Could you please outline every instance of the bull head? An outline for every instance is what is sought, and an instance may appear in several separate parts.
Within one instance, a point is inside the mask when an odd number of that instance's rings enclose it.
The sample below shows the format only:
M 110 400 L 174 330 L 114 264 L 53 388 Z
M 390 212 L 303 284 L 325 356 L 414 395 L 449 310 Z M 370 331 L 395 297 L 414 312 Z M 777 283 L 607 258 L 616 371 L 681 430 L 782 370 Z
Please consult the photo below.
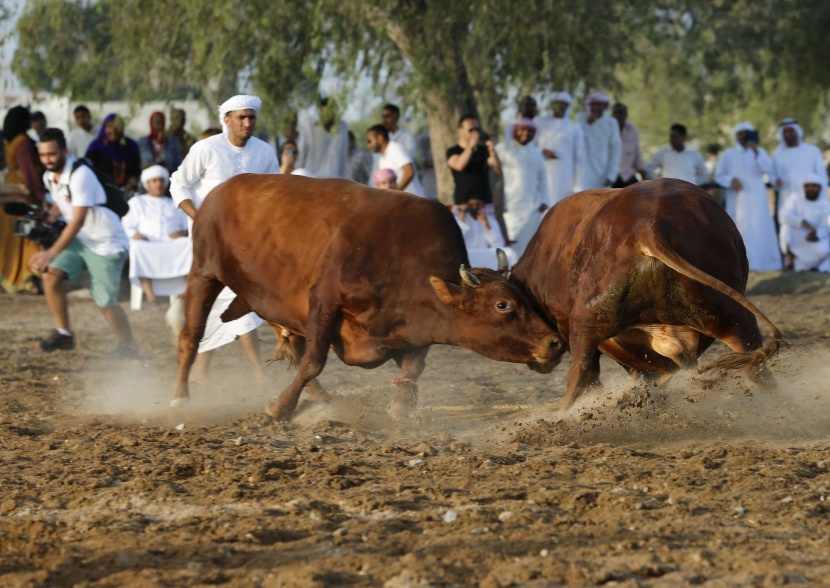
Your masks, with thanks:
M 474 289 L 480 287 L 481 283 L 477 277 L 471 273 L 469 271 L 465 265 L 461 264 L 459 272 L 462 280 L 465 284 Z

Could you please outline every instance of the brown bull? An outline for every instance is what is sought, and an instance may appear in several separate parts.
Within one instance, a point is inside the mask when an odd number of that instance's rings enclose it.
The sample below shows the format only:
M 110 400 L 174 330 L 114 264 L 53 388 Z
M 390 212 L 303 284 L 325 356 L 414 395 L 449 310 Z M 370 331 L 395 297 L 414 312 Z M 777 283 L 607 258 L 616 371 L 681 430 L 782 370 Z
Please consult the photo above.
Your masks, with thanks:
M 291 347 L 289 354 L 297 358 L 297 377 L 266 410 L 275 418 L 290 418 L 303 388 L 323 371 L 330 347 L 348 365 L 374 368 L 393 358 L 402 371 L 393 408 L 400 412 L 410 412 L 417 400 L 416 380 L 422 372 L 429 346 L 438 343 L 460 345 L 492 359 L 527 364 L 537 371 L 558 361 L 565 347 L 548 322 L 538 314 L 520 287 L 509 282 L 502 273 L 486 269 L 467 270 L 468 259 L 462 236 L 451 212 L 439 203 L 397 192 L 373 189 L 345 180 L 315 180 L 299 176 L 238 175 L 213 190 L 202 205 L 194 224 L 194 262 L 187 282 L 186 321 L 180 337 L 177 399 L 188 397 L 188 375 L 213 301 L 225 284 L 238 295 L 221 318 L 228 321 L 253 310 L 276 327 Z
M 557 204 L 548 214 L 512 274 L 523 283 L 569 345 L 572 359 L 564 405 L 569 407 L 586 387 L 599 384 L 600 351 L 622 365 L 632 376 L 663 384 L 680 368 L 694 366 L 698 358 L 717 338 L 735 351 L 723 356 L 707 369 L 745 368 L 753 381 L 765 387 L 775 387 L 775 380 L 764 364 L 784 342 L 780 331 L 743 295 L 748 277 L 748 264 L 743 240 L 728 214 L 701 189 L 684 181 L 666 179 L 640 183 L 620 190 L 592 190 L 578 193 Z M 772 329 L 773 339 L 764 346 L 756 318 Z

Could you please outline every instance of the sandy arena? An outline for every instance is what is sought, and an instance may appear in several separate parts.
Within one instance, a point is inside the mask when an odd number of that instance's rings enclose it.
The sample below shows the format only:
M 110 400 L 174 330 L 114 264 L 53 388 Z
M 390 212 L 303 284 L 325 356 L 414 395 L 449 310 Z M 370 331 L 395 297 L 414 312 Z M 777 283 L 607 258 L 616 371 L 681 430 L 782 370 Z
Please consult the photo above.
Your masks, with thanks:
M 195 389 L 186 419 L 167 409 L 174 387 L 175 354 L 160 311 L 130 313 L 144 356 L 142 361 L 103 362 L 99 357 L 114 341 L 92 301 L 74 297 L 69 305 L 80 344 L 76 351 L 42 354 L 32 343 L 53 328 L 43 298 L 2 295 L 0 321 L 0 585 L 5 586 L 505 586 L 762 586 L 830 584 L 830 394 L 830 275 L 760 274 L 751 277 L 749 298 L 781 328 L 790 344 L 771 365 L 782 389 L 775 395 L 759 393 L 741 375 L 706 376 L 684 371 L 665 390 L 635 385 L 619 367 L 603 359 L 604 387 L 585 394 L 569 412 L 559 412 L 570 359 L 546 377 L 520 366 L 494 362 L 457 348 L 434 346 L 421 382 L 421 424 L 399 427 L 385 415 L 397 371 L 392 364 L 370 371 L 344 366 L 332 355 L 320 381 L 336 398 L 329 406 L 303 402 L 293 423 L 279 424 L 263 414 L 264 403 L 293 378 L 285 363 L 270 364 L 268 390 L 253 385 L 238 344 L 218 353 L 209 385 Z M 263 328 L 264 353 L 272 353 L 275 335 Z M 719 343 L 705 355 L 705 362 L 727 350 Z

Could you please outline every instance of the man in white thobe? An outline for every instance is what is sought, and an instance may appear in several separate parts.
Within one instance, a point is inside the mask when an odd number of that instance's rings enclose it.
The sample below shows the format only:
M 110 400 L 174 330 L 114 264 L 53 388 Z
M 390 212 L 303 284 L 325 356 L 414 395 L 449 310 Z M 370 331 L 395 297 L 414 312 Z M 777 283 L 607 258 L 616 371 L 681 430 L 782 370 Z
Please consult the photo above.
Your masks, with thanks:
M 826 174 L 805 174 L 802 195 L 790 196 L 781 211 L 781 223 L 789 228 L 786 245 L 788 250 L 794 257 L 794 268 L 797 272 L 814 270 L 830 272 L 830 202 L 827 197 Z
M 582 130 L 585 144 L 585 152 L 584 163 L 578 171 L 576 191 L 607 187 L 611 187 L 618 177 L 622 154 L 622 141 L 618 122 L 613 117 L 603 115 L 610 105 L 610 99 L 604 92 L 591 92 L 585 100 L 586 111 L 577 115 L 576 119 Z
M 485 208 L 461 207 L 455 206 L 451 208 L 463 236 L 471 267 L 482 267 L 497 270 L 498 266 L 497 249 L 501 249 L 507 255 L 509 266 L 513 265 L 519 260 L 512 247 L 506 246 L 503 236 L 497 224 L 492 224 Z
M 517 256 L 521 256 L 542 220 L 545 212 L 549 208 L 547 182 L 543 156 L 539 148 L 532 143 L 535 133 L 535 123 L 530 119 L 524 118 L 513 124 L 513 139 L 509 142 L 503 142 L 496 146 L 496 150 L 504 178 L 504 189 L 505 211 L 503 215 L 509 237 Z
M 553 93 L 551 104 L 553 115 L 542 115 L 534 121 L 537 125 L 536 145 L 541 149 L 545 163 L 548 192 L 548 203 L 551 207 L 574 192 L 577 170 L 584 165 L 585 145 L 581 127 L 570 119 L 571 96 L 567 91 Z
M 683 180 L 696 185 L 701 185 L 707 181 L 709 174 L 704 158 L 698 150 L 686 146 L 687 131 L 686 126 L 679 124 L 674 124 L 670 127 L 669 136 L 669 145 L 662 147 L 656 151 L 647 165 L 647 175 L 649 179 L 662 178 L 671 178 Z
M 349 156 L 348 143 L 348 127 L 344 121 L 337 122 L 336 106 L 330 99 L 322 98 L 318 112 L 306 114 L 299 123 L 299 134 L 303 141 L 298 162 L 296 167 L 305 169 L 316 178 L 347 178 L 349 174 L 348 163 Z
M 141 287 L 148 304 L 157 305 L 157 296 L 177 296 L 183 293 L 185 288 L 185 278 L 189 273 L 192 262 L 192 248 L 188 239 L 188 216 L 166 195 L 169 181 L 169 172 L 165 166 L 153 165 L 142 171 L 140 181 L 147 193 L 129 199 L 129 211 L 122 219 L 122 224 L 130 240 L 129 265 L 129 277 L 132 284 Z
M 803 181 L 805 177 L 815 175 L 822 178 L 822 186 L 827 188 L 827 173 L 824 167 L 822 152 L 816 146 L 803 142 L 803 130 L 794 119 L 788 118 L 779 124 L 778 132 L 779 144 L 771 156 L 772 168 L 770 179 L 778 193 L 777 206 L 776 210 L 780 224 L 779 240 L 782 250 L 786 256 L 785 266 L 792 267 L 792 258 L 787 254 L 787 244 L 789 227 L 786 223 L 780 222 L 780 216 L 783 208 L 790 199 L 801 199 L 803 194 Z
M 223 130 L 222 134 L 216 135 L 195 143 L 177 171 L 172 175 L 170 191 L 174 201 L 191 219 L 190 226 L 192 235 L 192 220 L 205 198 L 214 187 L 236 175 L 246 173 L 279 174 L 279 165 L 274 150 L 265 142 L 253 136 L 257 115 L 261 107 L 261 100 L 255 96 L 238 95 L 226 101 L 219 109 Z M 199 346 L 199 355 L 193 367 L 195 381 L 204 380 L 211 356 L 211 351 L 239 337 L 257 378 L 261 380 L 265 377 L 259 354 L 259 344 L 255 331 L 263 320 L 253 313 L 224 324 L 219 317 L 235 298 L 235 294 L 227 287 L 220 292 L 210 312 L 203 338 Z
M 717 183 L 727 188 L 726 195 L 726 210 L 736 224 L 743 239 L 746 248 L 750 271 L 763 271 L 782 270 L 782 265 L 776 232 L 768 201 L 766 188 L 763 175 L 771 173 L 771 162 L 765 150 L 757 145 L 750 135 L 756 132 L 751 123 L 743 122 L 735 126 L 733 133 L 735 137 L 735 145 L 726 150 L 718 163 L 715 173 Z
M 638 129 L 628 118 L 628 109 L 626 105 L 621 103 L 616 103 L 612 109 L 612 117 L 617 120 L 619 126 L 622 145 L 621 160 L 618 175 L 611 187 L 616 188 L 623 188 L 638 183 L 637 172 L 644 179 L 647 174 L 640 150 Z

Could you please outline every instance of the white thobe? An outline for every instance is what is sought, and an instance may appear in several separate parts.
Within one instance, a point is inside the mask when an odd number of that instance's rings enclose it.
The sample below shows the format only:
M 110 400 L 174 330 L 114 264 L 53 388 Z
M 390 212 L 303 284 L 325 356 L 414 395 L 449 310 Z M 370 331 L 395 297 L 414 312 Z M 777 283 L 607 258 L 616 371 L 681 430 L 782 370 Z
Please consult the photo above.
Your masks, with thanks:
M 704 159 L 700 152 L 695 149 L 686 146 L 682 151 L 677 151 L 669 145 L 657 149 L 646 167 L 650 179 L 658 178 L 670 178 L 683 180 L 696 185 L 704 184 L 709 175 Z
M 297 167 L 306 169 L 316 178 L 347 178 L 349 173 L 348 166 L 348 128 L 345 122 L 341 121 L 338 125 L 332 127 L 331 132 L 326 131 L 324 127 L 312 117 L 299 124 L 300 134 L 303 139 L 303 147 L 299 154 Z
M 584 165 L 585 145 L 581 127 L 569 119 L 546 115 L 535 118 L 538 127 L 537 138 L 537 145 L 541 150 L 548 149 L 556 155 L 555 159 L 544 159 L 548 191 L 548 204 L 552 206 L 575 192 L 577 170 Z
M 807 271 L 815 269 L 826 272 L 830 271 L 830 220 L 830 203 L 827 199 L 826 190 L 822 189 L 818 201 L 808 201 L 803 194 L 796 197 L 789 198 L 781 211 L 781 221 L 789 228 L 786 244 L 794 257 L 794 270 L 799 271 Z M 801 225 L 805 220 L 816 229 L 816 235 L 819 240 L 814 242 L 808 241 L 806 236 L 811 232 Z
M 279 165 L 275 152 L 267 143 L 255 137 L 251 137 L 244 147 L 235 147 L 229 141 L 225 132 L 196 142 L 179 168 L 171 177 L 170 192 L 177 206 L 189 198 L 198 210 L 204 199 L 214 187 L 234 176 L 244 173 L 279 174 Z M 225 287 L 219 294 L 209 314 L 204 336 L 199 346 L 199 352 L 205 352 L 229 343 L 241 335 L 256 329 L 263 322 L 254 312 L 234 321 L 223 323 L 220 317 L 236 296 L 229 288 Z M 192 236 L 192 220 L 189 224 Z
M 797 147 L 778 146 L 774 151 L 771 157 L 772 170 L 770 176 L 770 181 L 774 184 L 776 180 L 781 180 L 782 185 L 779 191 L 778 212 L 782 210 L 785 203 L 792 197 L 797 199 L 803 196 L 803 179 L 808 176 L 817 175 L 825 180 L 822 185 L 823 189 L 827 187 L 827 174 L 821 152 L 816 146 L 804 143 L 800 143 Z
M 771 173 L 771 162 L 765 150 L 759 146 L 757 156 L 752 149 L 735 146 L 725 151 L 719 161 L 715 173 L 715 181 L 726 189 L 726 210 L 737 226 L 745 243 L 750 271 L 761 271 L 782 270 L 782 264 L 773 219 L 771 214 L 763 175 Z M 737 178 L 742 186 L 741 191 L 736 191 L 731 188 L 733 178 Z
M 771 183 L 775 184 L 776 180 L 781 180 L 782 185 L 778 190 L 779 194 L 777 209 L 780 218 L 781 213 L 786 203 L 792 199 L 799 199 L 803 197 L 803 178 L 810 176 L 817 175 L 825 180 L 822 184 L 823 189 L 827 187 L 827 174 L 821 152 L 816 146 L 801 142 L 797 147 L 789 147 L 785 145 L 779 145 L 774 151 L 771 158 L 772 164 Z M 782 251 L 786 252 L 788 245 L 790 227 L 785 223 L 781 222 L 779 240 Z
M 507 256 L 510 267 L 517 262 L 517 255 L 511 247 L 507 247 L 498 224 L 488 221 L 490 228 L 486 228 L 483 223 L 465 213 L 463 220 L 460 212 L 456 208 L 454 215 L 463 236 L 471 267 L 482 267 L 497 270 L 498 266 L 497 248 L 502 249 Z
M 618 176 L 622 155 L 622 141 L 617 120 L 609 116 L 604 116 L 589 124 L 585 113 L 579 113 L 576 119 L 581 128 L 585 144 L 585 152 L 584 163 L 578 172 L 576 191 L 605 187 L 606 181 L 613 183 Z
M 543 219 L 545 212 L 539 212 L 540 205 L 548 205 L 548 195 L 546 175 L 543 157 L 538 147 L 532 144 L 522 145 L 515 140 L 508 143 L 501 143 L 495 147 L 501 164 L 504 181 L 504 211 L 503 215 L 509 239 L 514 241 L 513 248 L 520 257 Z
M 130 238 L 129 265 L 129 277 L 132 284 L 138 286 L 141 278 L 151 278 L 154 293 L 160 296 L 181 294 L 184 290 L 184 278 L 189 273 L 192 262 L 192 248 L 187 238 L 170 238 L 171 233 L 188 229 L 188 217 L 184 212 L 176 207 L 171 198 L 142 195 L 129 199 L 129 211 L 121 220 L 127 234 Z M 132 238 L 137 232 L 148 240 L 136 240 Z

